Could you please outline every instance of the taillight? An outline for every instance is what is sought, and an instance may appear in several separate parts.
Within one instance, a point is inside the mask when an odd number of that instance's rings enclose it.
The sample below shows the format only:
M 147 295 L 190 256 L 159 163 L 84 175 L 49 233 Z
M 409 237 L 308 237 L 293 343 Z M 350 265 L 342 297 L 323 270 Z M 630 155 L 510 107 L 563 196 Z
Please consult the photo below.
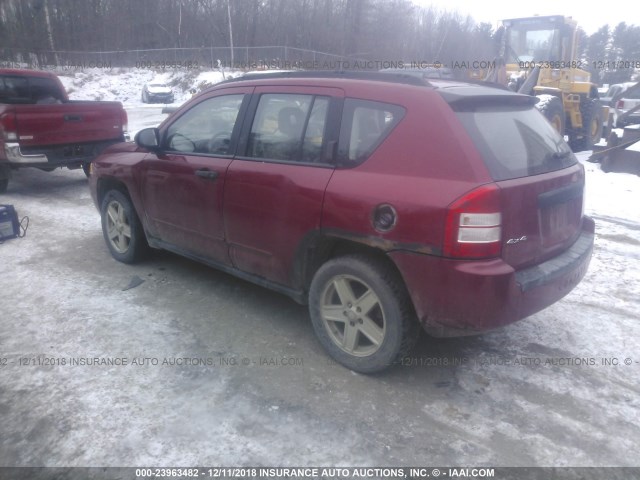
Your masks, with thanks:
M 618 100 L 616 106 L 617 109 L 623 109 L 624 107 L 624 100 Z
M 446 220 L 443 253 L 445 257 L 474 259 L 496 257 L 501 254 L 501 225 L 502 217 L 500 205 L 500 189 L 494 184 L 489 184 L 475 189 L 455 201 L 449 206 Z
M 14 142 L 18 140 L 17 131 L 17 124 L 14 113 L 6 113 L 1 115 L 0 116 L 0 134 L 4 140 L 10 142 Z
M 122 130 L 124 134 L 124 132 L 128 132 L 128 116 L 126 110 L 125 111 L 123 107 L 121 114 Z

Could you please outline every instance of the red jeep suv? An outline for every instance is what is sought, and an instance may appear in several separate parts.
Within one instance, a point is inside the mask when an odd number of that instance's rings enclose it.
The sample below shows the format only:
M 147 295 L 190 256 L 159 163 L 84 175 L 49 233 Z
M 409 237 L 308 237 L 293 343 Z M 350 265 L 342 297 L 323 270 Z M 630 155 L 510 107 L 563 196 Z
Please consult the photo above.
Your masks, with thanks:
M 291 72 L 248 76 L 216 85 L 186 103 L 158 127 L 139 131 L 135 142 L 115 145 L 93 162 L 90 182 L 93 199 L 101 213 L 104 238 L 113 257 L 125 263 L 137 261 L 149 247 L 169 250 L 278 291 L 309 305 L 311 320 L 320 342 L 334 359 L 353 370 L 367 373 L 381 370 L 406 355 L 417 339 L 421 327 L 436 336 L 466 335 L 485 331 L 525 318 L 562 298 L 583 278 L 589 264 L 594 240 L 594 222 L 583 214 L 584 171 L 565 142 L 534 106 L 536 99 L 491 86 L 386 73 Z

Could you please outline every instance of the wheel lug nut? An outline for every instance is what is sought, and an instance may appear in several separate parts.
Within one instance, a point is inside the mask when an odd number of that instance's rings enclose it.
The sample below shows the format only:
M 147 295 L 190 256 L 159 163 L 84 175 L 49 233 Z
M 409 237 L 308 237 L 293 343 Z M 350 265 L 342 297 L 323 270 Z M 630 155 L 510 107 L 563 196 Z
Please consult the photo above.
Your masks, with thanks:
M 361 312 L 361 308 L 360 307 L 356 307 L 356 312 L 360 313 Z
M 363 320 L 364 319 L 360 318 L 358 319 L 358 323 L 363 324 Z

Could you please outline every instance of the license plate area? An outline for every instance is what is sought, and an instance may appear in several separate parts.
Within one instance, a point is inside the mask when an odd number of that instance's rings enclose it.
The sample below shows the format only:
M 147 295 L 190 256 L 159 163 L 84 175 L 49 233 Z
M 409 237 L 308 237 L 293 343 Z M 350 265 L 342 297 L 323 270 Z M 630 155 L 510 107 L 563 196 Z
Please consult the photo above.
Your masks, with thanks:
M 566 202 L 549 206 L 540 211 L 540 224 L 541 228 L 542 244 L 545 248 L 554 246 L 573 238 L 575 234 L 580 228 L 580 221 L 582 213 L 582 203 L 581 199 L 574 199 Z

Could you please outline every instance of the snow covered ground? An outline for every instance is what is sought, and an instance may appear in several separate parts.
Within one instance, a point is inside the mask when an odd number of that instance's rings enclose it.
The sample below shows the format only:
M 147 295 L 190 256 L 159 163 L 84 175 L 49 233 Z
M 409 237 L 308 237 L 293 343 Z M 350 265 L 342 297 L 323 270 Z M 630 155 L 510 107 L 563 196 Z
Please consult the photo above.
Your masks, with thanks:
M 595 466 L 640 466 L 637 452 L 640 421 L 640 177 L 617 173 L 604 173 L 581 152 L 587 175 L 586 213 L 596 219 L 596 246 L 587 277 L 563 300 L 528 319 L 479 337 L 451 339 L 423 338 L 407 363 L 378 376 L 359 376 L 328 360 L 314 337 L 306 309 L 277 294 L 167 253 L 132 267 L 110 258 L 101 235 L 100 221 L 81 171 L 18 171 L 0 202 L 12 204 L 31 220 L 26 238 L 0 244 L 0 466 L 37 465 L 57 466 L 126 465 L 380 465 Z M 122 100 L 130 110 L 130 130 L 152 126 L 163 119 L 158 107 L 139 104 L 144 73 L 130 72 L 119 81 L 83 78 L 71 96 Z M 186 358 L 212 358 L 213 365 L 131 365 L 133 358 Z M 127 357 L 129 366 L 69 366 L 70 358 Z M 260 359 L 296 358 L 294 366 L 262 365 Z M 145 281 L 139 287 L 124 291 L 134 275 Z M 37 363 L 47 359 L 66 360 L 67 365 Z
M 194 71 L 186 70 L 156 71 L 145 69 L 119 68 L 110 70 L 98 69 L 90 69 L 78 71 L 63 70 L 56 72 L 72 100 L 90 100 L 121 101 L 125 107 L 136 107 L 145 105 L 141 99 L 141 94 L 144 84 L 152 82 L 169 84 L 173 89 L 177 106 L 190 98 L 190 90 L 194 88 L 199 91 L 209 85 L 215 84 L 227 79 L 243 75 L 241 71 Z

